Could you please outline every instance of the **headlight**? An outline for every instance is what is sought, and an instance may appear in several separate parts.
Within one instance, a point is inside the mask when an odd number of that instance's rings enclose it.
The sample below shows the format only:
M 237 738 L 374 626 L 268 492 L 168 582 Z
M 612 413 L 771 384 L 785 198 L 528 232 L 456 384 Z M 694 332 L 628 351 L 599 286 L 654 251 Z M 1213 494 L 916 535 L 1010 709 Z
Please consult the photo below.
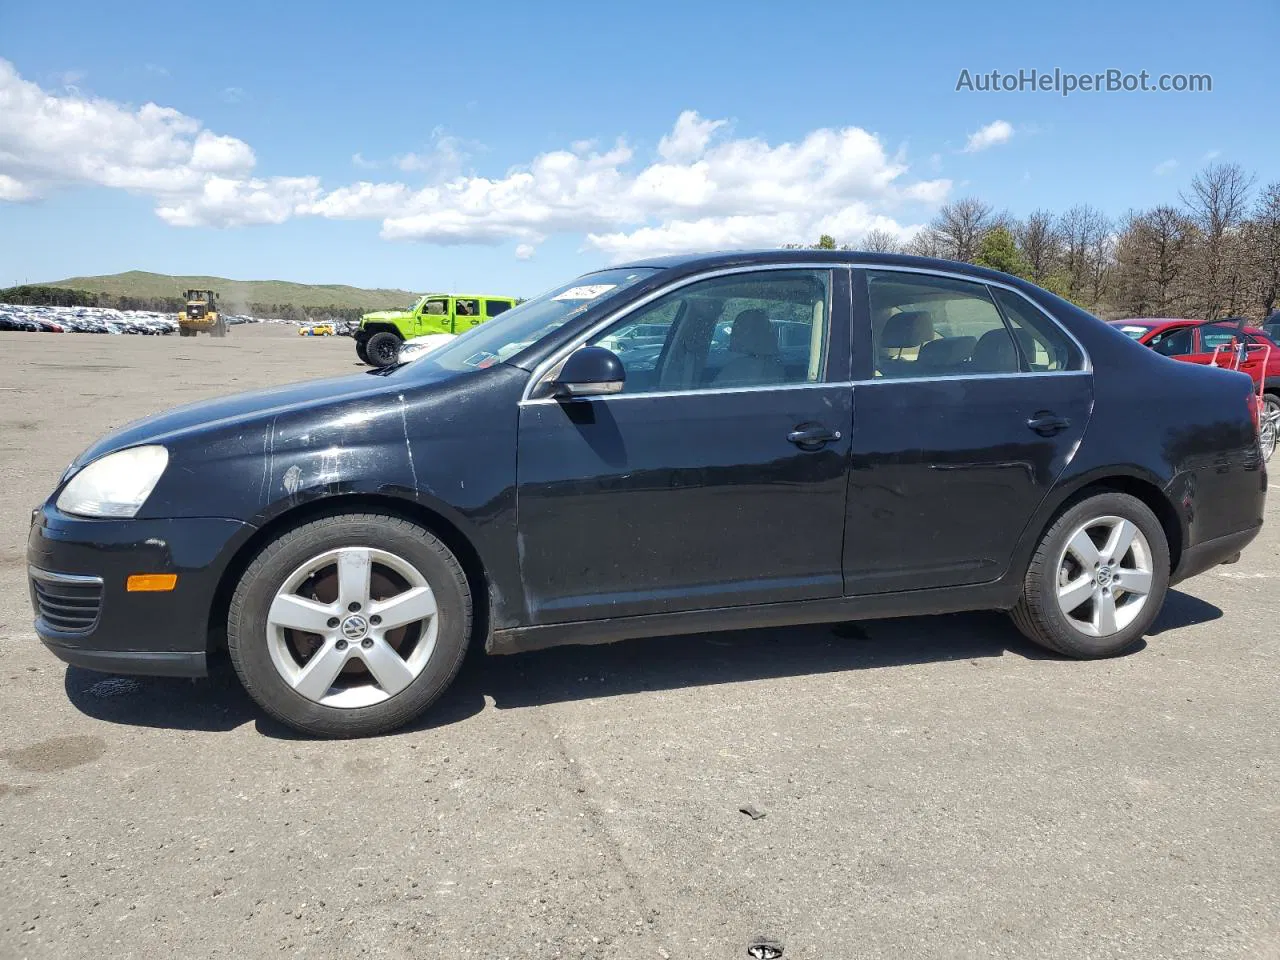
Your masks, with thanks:
M 152 445 L 125 449 L 95 460 L 77 473 L 66 486 L 56 500 L 57 508 L 66 513 L 90 517 L 113 518 L 133 518 L 154 488 L 166 468 L 169 454 L 164 446 Z

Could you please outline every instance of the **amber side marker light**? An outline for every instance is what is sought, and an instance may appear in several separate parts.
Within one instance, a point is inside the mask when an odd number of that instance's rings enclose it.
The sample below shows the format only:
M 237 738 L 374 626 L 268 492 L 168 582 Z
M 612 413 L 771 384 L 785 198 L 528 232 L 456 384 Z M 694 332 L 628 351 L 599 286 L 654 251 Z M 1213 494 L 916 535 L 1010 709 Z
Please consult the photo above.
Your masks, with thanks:
M 126 587 L 127 592 L 164 592 L 171 591 L 175 588 L 177 581 L 177 574 L 137 574 L 128 576 Z

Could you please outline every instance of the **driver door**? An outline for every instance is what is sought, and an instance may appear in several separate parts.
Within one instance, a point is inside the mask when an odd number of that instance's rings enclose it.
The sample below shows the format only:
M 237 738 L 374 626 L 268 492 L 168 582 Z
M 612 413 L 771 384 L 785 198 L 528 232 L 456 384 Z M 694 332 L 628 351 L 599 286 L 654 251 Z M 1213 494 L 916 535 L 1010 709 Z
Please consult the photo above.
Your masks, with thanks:
M 517 511 L 522 577 L 532 625 L 841 596 L 842 544 L 853 401 L 848 372 L 849 270 L 839 268 L 759 270 L 693 281 L 633 311 L 588 341 L 614 351 L 627 371 L 624 392 L 607 396 L 525 400 L 519 411 Z M 785 349 L 777 338 L 780 324 L 799 324 L 809 335 L 803 347 L 793 327 Z

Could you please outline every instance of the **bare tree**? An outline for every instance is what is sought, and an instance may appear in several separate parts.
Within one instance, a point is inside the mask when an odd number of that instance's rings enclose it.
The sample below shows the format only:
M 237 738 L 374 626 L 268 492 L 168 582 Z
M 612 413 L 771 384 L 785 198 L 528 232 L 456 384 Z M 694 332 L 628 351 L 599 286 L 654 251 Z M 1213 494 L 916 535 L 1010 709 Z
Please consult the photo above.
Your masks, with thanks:
M 938 236 L 933 229 L 926 227 L 918 232 L 906 245 L 905 252 L 916 256 L 935 258 L 940 258 L 945 256 L 942 244 Z
M 984 201 L 971 197 L 943 205 L 929 226 L 942 256 L 949 259 L 970 262 L 976 254 L 981 237 L 997 220 L 992 207 Z
M 897 236 L 889 231 L 880 229 L 872 229 L 865 235 L 860 246 L 865 251 L 879 253 L 902 253 L 904 248 Z
M 1253 252 L 1252 265 L 1257 281 L 1256 291 L 1261 307 L 1262 316 L 1266 317 L 1277 308 L 1277 303 L 1280 298 L 1280 180 L 1270 184 L 1263 190 L 1256 205 L 1253 218 L 1246 231 L 1250 248 Z
M 1199 230 L 1200 238 L 1196 255 L 1197 280 L 1201 287 L 1203 316 L 1209 320 L 1234 313 L 1243 292 L 1244 256 L 1239 234 L 1247 213 L 1249 197 L 1255 179 L 1237 164 L 1211 164 L 1192 178 L 1189 192 L 1180 196 Z
M 1062 243 L 1062 256 L 1067 292 L 1071 299 L 1095 308 L 1101 300 L 1102 288 L 1106 278 L 1106 264 L 1110 251 L 1109 239 L 1113 226 L 1109 218 L 1098 209 L 1086 204 L 1072 207 L 1061 216 L 1057 223 L 1057 231 Z
M 1031 268 L 1031 280 L 1042 285 L 1058 267 L 1062 252 L 1062 244 L 1055 226 L 1054 217 L 1050 211 L 1039 209 L 1029 214 L 1026 220 L 1015 224 L 1012 231 L 1019 248 Z
M 1128 316 L 1178 316 L 1187 311 L 1186 277 L 1190 269 L 1189 256 L 1196 240 L 1196 227 L 1186 215 L 1172 206 L 1166 205 L 1128 216 L 1116 243 L 1116 306 Z

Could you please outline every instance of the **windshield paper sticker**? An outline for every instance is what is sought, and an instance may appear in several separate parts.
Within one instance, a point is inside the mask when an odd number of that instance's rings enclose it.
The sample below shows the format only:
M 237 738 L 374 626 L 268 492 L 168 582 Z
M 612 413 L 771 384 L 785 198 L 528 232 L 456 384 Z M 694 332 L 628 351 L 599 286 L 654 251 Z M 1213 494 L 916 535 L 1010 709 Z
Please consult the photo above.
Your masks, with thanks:
M 614 288 L 616 284 L 596 284 L 590 285 L 577 286 L 563 292 L 551 299 L 557 301 L 582 301 L 591 300 Z

